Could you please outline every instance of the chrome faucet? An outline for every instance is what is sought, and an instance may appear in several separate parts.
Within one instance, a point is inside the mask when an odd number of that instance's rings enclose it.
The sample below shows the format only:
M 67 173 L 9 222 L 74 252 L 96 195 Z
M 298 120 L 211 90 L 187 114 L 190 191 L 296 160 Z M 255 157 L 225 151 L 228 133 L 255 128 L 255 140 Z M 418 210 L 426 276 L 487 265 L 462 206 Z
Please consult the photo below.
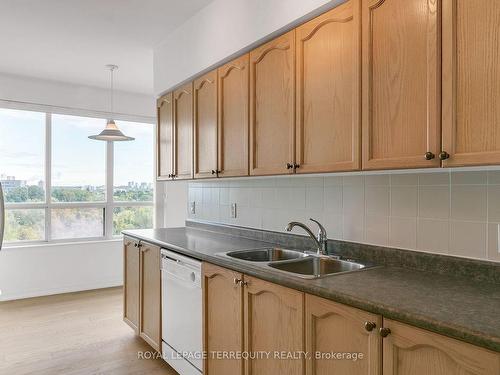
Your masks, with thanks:
M 310 218 L 310 220 L 314 222 L 319 226 L 319 230 L 317 235 L 315 236 L 312 232 L 309 227 L 302 223 L 293 221 L 288 224 L 285 228 L 286 231 L 289 232 L 296 226 L 302 228 L 315 242 L 317 246 L 317 255 L 327 255 L 327 234 L 325 228 L 316 220 Z

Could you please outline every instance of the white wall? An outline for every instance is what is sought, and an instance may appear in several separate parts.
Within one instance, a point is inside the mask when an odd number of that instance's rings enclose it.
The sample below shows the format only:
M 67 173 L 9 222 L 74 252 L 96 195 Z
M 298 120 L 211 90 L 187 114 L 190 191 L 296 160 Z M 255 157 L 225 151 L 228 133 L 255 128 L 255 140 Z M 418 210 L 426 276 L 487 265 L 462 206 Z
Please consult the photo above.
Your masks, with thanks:
M 154 78 L 155 94 L 160 94 L 187 79 L 243 50 L 247 50 L 271 36 L 279 34 L 282 29 L 289 28 L 299 23 L 304 19 L 320 13 L 326 9 L 344 1 L 341 0 L 214 0 L 170 34 L 166 38 L 154 51 Z
M 310 217 L 317 219 L 325 225 L 329 238 L 436 253 L 496 261 L 500 261 L 500 170 L 489 169 L 485 170 L 445 170 L 432 173 L 427 172 L 355 173 L 314 177 L 303 176 L 239 179 L 193 182 L 189 184 L 189 202 L 196 201 L 196 213 L 188 218 L 283 232 L 288 221 L 297 220 L 306 223 Z M 237 219 L 230 218 L 230 206 L 233 202 L 237 204 Z
M 110 103 L 109 94 L 109 90 L 94 87 L 77 85 L 66 83 L 0 73 L 0 100 L 21 102 L 25 103 L 36 104 L 90 111 L 97 111 L 108 112 Z M 156 107 L 155 100 L 153 95 L 148 95 L 117 91 L 115 94 L 115 112 L 122 114 L 134 116 L 152 117 L 156 116 Z
M 0 300 L 14 299 L 121 285 L 123 281 L 121 240 L 77 243 L 42 245 L 38 246 L 3 248 L 0 252 Z M 82 114 L 109 111 L 109 90 L 5 74 L 0 73 L 0 104 L 19 106 L 17 102 L 54 107 L 77 111 Z M 156 117 L 154 96 L 123 92 L 115 92 L 115 112 L 122 114 L 114 117 L 138 121 L 150 121 Z M 159 212 L 163 211 L 160 200 Z
M 122 285 L 123 281 L 123 261 L 121 241 L 93 242 L 5 248 L 0 251 L 0 301 L 83 290 L 94 289 Z

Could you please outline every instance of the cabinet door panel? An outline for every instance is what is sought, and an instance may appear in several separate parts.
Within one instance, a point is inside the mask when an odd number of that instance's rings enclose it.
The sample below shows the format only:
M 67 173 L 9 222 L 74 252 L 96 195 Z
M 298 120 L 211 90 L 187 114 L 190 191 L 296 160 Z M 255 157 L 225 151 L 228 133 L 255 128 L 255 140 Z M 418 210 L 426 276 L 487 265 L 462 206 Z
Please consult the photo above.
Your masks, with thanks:
M 364 0 L 362 4 L 363 84 L 363 169 L 434 167 L 441 165 L 437 155 L 440 150 L 440 93 L 439 14 L 440 8 L 437 0 Z M 425 159 L 425 152 L 432 152 L 436 157 L 430 160 Z
M 199 178 L 216 177 L 211 172 L 217 170 L 217 71 L 215 70 L 201 77 L 194 82 L 194 177 Z
M 220 177 L 240 176 L 245 176 L 249 174 L 248 167 L 249 159 L 248 148 L 248 95 L 249 75 L 248 60 L 250 55 L 246 54 L 239 58 L 226 64 L 218 69 L 219 82 L 218 87 L 219 123 L 218 124 L 218 158 L 219 163 L 218 168 Z
M 203 280 L 203 343 L 204 351 L 209 354 L 204 363 L 204 375 L 243 375 L 243 360 L 229 359 L 219 359 L 211 357 L 210 353 L 219 351 L 238 352 L 243 352 L 243 290 L 240 284 L 234 281 L 242 280 L 244 275 L 204 262 L 202 266 Z
M 245 288 L 244 312 L 245 322 L 244 330 L 245 336 L 245 352 L 272 352 L 298 353 L 304 351 L 303 337 L 304 333 L 303 314 L 304 297 L 303 293 L 245 275 L 245 280 L 248 284 Z M 304 364 L 304 359 L 281 359 L 272 357 L 268 359 L 264 357 L 245 361 L 245 375 L 272 375 L 279 374 L 296 375 L 303 374 Z
M 285 164 L 294 162 L 295 91 L 295 30 L 283 35 L 250 52 L 250 175 L 284 174 L 293 173 L 293 169 L 287 169 Z
M 297 163 L 301 166 L 295 171 L 298 173 L 354 170 L 360 168 L 360 50 L 359 42 L 360 32 L 360 0 L 351 0 L 299 27 L 296 31 L 297 47 L 297 94 L 296 147 Z
M 355 375 L 381 375 L 382 345 L 381 338 L 378 333 L 383 317 L 314 296 L 306 295 L 305 319 L 306 329 L 306 351 L 313 354 L 312 359 L 307 361 L 306 375 L 315 375 L 344 374 Z M 364 358 L 356 360 L 336 360 L 324 358 L 316 358 L 313 353 L 333 353 L 331 352 L 354 353 L 362 353 Z M 365 322 L 372 322 L 377 325 L 370 333 L 364 328 Z
M 140 304 L 140 336 L 156 350 L 160 351 L 161 343 L 161 282 L 160 259 L 160 248 L 155 246 L 141 241 L 140 256 L 141 293 Z
M 192 89 L 192 83 L 188 83 L 174 92 L 173 99 L 174 121 L 174 134 L 175 138 L 174 155 L 174 164 L 175 168 L 174 173 L 176 179 L 188 179 L 193 178 L 193 154 L 192 150 L 193 140 L 193 112 Z
M 390 320 L 384 319 L 384 327 L 391 329 L 390 335 L 383 339 L 383 375 L 491 375 L 500 373 L 500 354 L 496 353 L 447 337 Z
M 124 248 L 124 314 L 123 318 L 125 322 L 133 328 L 137 334 L 139 330 L 139 315 L 140 293 L 140 264 L 139 249 L 133 245 L 138 243 L 127 237 L 124 237 L 123 250 Z
M 443 161 L 443 166 L 500 164 L 500 2 L 487 0 L 443 0 L 443 149 L 449 153 L 451 157 Z
M 157 105 L 158 126 L 157 133 L 158 131 L 157 140 L 158 144 L 157 148 L 158 172 L 158 179 L 169 179 L 171 174 L 173 173 L 173 123 L 172 100 L 172 93 L 168 93 L 159 99 Z

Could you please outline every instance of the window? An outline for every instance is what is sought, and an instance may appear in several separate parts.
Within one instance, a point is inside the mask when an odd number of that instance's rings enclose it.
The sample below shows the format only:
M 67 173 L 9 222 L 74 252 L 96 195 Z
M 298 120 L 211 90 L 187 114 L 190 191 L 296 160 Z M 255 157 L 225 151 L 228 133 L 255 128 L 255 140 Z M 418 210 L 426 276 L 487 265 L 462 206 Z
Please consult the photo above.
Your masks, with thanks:
M 125 229 L 151 228 L 153 224 L 154 165 L 153 158 L 153 124 L 117 120 L 117 125 L 126 133 L 137 139 L 131 142 L 104 142 L 87 139 L 89 135 L 99 133 L 105 125 L 105 119 L 14 109 L 0 108 L 0 182 L 3 188 L 6 206 L 6 221 L 4 241 L 10 243 L 81 240 L 86 239 L 108 239 L 118 235 Z

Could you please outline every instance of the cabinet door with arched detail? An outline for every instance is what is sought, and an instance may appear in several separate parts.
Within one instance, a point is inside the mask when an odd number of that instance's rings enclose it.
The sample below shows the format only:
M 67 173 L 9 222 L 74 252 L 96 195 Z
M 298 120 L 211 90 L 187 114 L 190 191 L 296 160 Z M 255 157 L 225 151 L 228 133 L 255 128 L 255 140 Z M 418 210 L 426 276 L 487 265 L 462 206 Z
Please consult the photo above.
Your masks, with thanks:
M 326 172 L 355 170 L 360 168 L 360 36 L 360 0 L 350 0 L 297 28 L 296 33 L 296 107 L 296 149 L 297 173 Z
M 295 290 L 245 275 L 244 284 L 244 324 L 245 352 L 254 354 L 250 359 L 245 361 L 245 375 L 274 375 L 278 374 L 297 375 L 302 375 L 304 367 L 303 320 L 304 293 Z M 268 357 L 262 353 L 270 353 Z
M 382 357 L 381 338 L 378 332 L 383 317 L 312 295 L 306 295 L 305 310 L 305 332 L 306 352 L 310 353 L 310 358 L 306 363 L 306 375 L 315 375 L 346 374 L 353 375 L 381 375 L 381 361 Z M 342 357 L 333 357 L 333 353 L 341 353 Z
M 440 105 L 440 23 L 441 9 L 439 0 L 362 0 L 362 165 L 363 169 L 385 169 L 439 167 L 440 163 L 438 156 L 441 146 Z
M 193 94 L 193 115 L 194 175 L 195 178 L 200 178 L 217 177 L 217 70 L 213 70 L 194 81 Z
M 250 52 L 250 175 L 290 174 L 294 172 L 295 110 L 295 29 L 261 46 Z
M 167 93 L 157 100 L 157 106 L 157 135 L 158 139 L 157 146 L 157 178 L 160 180 L 171 179 L 173 172 L 173 130 L 172 93 Z
M 384 319 L 384 328 L 390 329 L 390 333 L 383 340 L 383 375 L 495 375 L 500 374 L 500 354 L 431 332 L 403 324 L 392 320 Z
M 174 91 L 173 96 L 173 112 L 174 134 L 175 141 L 174 146 L 174 179 L 189 179 L 193 178 L 193 99 L 192 91 L 193 87 L 192 81 Z

